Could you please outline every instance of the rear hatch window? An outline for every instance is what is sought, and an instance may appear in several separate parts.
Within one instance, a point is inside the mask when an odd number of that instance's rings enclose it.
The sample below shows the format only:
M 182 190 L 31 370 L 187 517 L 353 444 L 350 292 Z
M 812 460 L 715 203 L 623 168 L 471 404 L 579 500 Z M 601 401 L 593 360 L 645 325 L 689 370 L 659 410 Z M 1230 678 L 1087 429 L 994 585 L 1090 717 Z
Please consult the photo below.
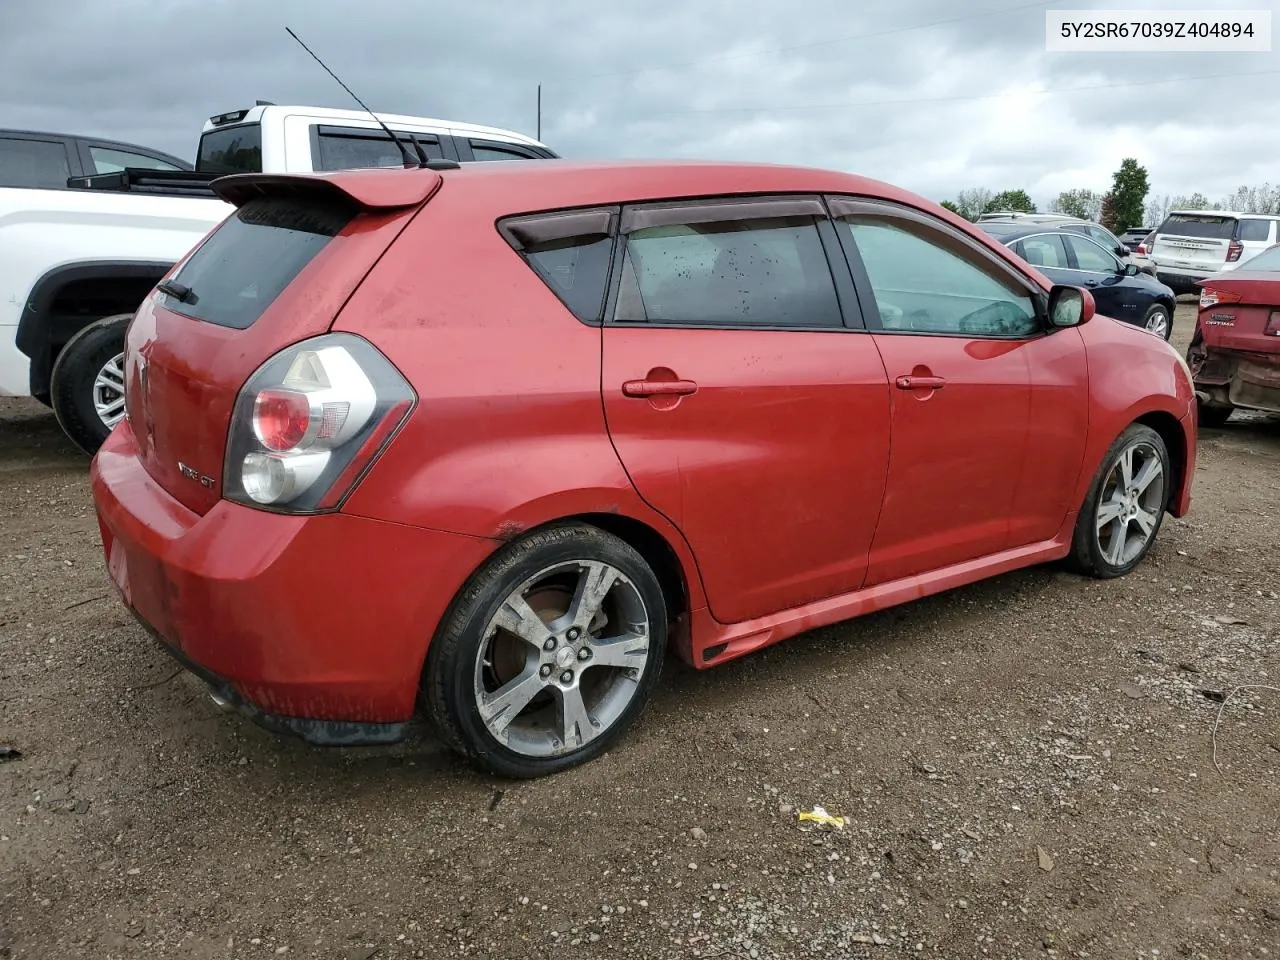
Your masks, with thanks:
M 309 262 L 352 220 L 358 211 L 354 203 L 304 198 L 262 198 L 250 201 L 240 208 L 200 247 L 161 290 L 165 308 L 192 318 L 240 330 L 250 327 Z
M 1229 240 L 1234 237 L 1237 222 L 1235 218 L 1208 214 L 1172 214 L 1157 232 L 1174 236 Z
M 226 174 L 262 172 L 262 155 L 261 126 L 256 123 L 248 123 L 212 130 L 202 135 L 195 165 L 197 171 L 216 174 Z

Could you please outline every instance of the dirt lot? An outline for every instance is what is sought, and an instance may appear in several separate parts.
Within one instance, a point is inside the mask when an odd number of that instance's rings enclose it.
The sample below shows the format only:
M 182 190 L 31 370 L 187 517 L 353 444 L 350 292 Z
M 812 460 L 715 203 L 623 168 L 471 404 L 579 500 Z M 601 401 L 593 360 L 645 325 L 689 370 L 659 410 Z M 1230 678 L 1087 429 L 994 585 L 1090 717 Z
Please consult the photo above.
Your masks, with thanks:
M 1221 696 L 1242 684 L 1280 684 L 1280 420 L 1254 419 L 1203 432 L 1193 514 L 1166 524 L 1150 559 L 1126 580 L 1100 584 L 1048 568 L 1029 570 L 791 641 L 765 653 L 702 675 L 671 662 L 658 701 L 616 751 L 586 768 L 535 783 L 498 783 L 462 768 L 424 731 L 398 749 L 320 751 L 225 715 L 136 628 L 107 587 L 86 480 L 86 465 L 39 406 L 9 402 L 0 407 L 0 740 L 24 755 L 0 766 L 0 956 L 40 958 L 187 957 L 696 957 L 1259 957 L 1280 955 L 1280 728 L 1276 693 L 1246 689 L 1228 700 L 1217 739 L 1222 776 L 1213 764 L 1211 735 Z M 840 834 L 801 830 L 794 810 L 818 804 L 851 820 Z M 1182 306 L 1174 337 L 1186 339 L 1193 315 Z

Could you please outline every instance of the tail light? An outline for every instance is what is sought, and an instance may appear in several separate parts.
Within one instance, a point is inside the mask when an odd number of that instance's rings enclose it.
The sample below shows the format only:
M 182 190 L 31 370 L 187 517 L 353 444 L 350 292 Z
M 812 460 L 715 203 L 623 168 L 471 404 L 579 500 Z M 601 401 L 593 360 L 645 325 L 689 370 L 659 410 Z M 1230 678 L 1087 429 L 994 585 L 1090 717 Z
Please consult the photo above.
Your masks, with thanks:
M 1199 303 L 1199 310 L 1204 310 L 1220 304 L 1228 304 L 1241 302 L 1242 297 L 1239 293 L 1212 287 L 1202 287 Z
M 1229 243 L 1226 255 L 1226 262 L 1234 262 L 1238 260 L 1242 253 L 1243 249 L 1242 243 L 1236 239 L 1232 239 Z
M 1152 231 L 1144 238 L 1138 246 L 1138 253 L 1141 255 L 1149 255 L 1154 247 L 1156 232 Z
M 370 343 L 349 333 L 327 334 L 292 345 L 271 358 L 252 375 L 240 391 L 233 410 L 224 465 L 223 496 L 252 507 L 296 513 L 320 512 L 338 507 L 411 411 L 417 396 L 398 370 Z

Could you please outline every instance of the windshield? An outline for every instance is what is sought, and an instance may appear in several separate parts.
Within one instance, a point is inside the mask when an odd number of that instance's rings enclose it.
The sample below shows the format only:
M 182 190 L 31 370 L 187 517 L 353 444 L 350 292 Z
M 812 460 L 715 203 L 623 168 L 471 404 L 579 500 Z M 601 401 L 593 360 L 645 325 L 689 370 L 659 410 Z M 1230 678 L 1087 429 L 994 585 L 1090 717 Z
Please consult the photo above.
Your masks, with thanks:
M 255 172 L 262 172 L 261 129 L 258 123 L 235 125 L 209 131 L 202 135 L 196 163 L 196 171 L 219 174 L 229 174 Z

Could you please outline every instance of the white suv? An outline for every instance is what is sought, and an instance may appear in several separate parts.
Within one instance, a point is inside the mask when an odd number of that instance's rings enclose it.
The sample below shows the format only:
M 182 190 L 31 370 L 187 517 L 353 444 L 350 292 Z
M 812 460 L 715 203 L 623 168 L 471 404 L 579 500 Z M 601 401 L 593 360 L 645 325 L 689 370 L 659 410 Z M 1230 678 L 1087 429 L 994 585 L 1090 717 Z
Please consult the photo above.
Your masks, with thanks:
M 1197 292 L 1196 282 L 1216 273 L 1237 269 L 1258 254 L 1277 242 L 1280 217 L 1213 210 L 1179 210 L 1171 212 L 1155 232 L 1150 255 L 1156 266 L 1158 278 L 1177 292 Z

